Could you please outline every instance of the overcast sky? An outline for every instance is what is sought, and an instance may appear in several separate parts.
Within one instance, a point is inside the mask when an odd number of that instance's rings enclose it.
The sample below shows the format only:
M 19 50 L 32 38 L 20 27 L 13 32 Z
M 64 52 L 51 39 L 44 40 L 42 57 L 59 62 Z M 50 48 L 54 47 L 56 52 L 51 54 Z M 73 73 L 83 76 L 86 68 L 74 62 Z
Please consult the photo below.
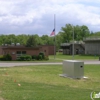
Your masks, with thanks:
M 61 29 L 61 27 L 64 27 L 66 23 L 67 24 L 69 23 L 73 25 L 84 25 L 88 26 L 89 30 L 92 31 L 97 32 L 95 31 L 100 31 L 100 0 L 0 0 L 0 34 L 14 34 L 18 35 L 19 34 L 37 34 L 41 36 L 42 35 L 50 35 L 54 27 L 54 13 L 56 16 L 56 35 Z

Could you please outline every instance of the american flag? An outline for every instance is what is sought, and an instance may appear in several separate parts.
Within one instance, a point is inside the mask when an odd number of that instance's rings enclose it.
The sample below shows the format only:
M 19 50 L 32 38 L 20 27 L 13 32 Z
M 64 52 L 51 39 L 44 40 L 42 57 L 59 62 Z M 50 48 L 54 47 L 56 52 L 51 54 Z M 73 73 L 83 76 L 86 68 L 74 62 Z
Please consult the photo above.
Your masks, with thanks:
M 54 28 L 50 35 L 51 36 L 55 35 L 55 30 Z

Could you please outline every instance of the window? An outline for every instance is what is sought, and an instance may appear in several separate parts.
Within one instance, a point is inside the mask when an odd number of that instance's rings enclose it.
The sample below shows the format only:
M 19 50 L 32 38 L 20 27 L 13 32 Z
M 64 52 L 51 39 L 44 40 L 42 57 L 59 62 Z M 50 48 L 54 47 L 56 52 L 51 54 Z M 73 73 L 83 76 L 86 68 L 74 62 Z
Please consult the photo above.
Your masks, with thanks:
M 26 54 L 26 51 L 17 51 L 16 54 L 17 60 L 21 55 Z
M 26 54 L 26 51 L 22 51 L 22 54 Z
M 21 54 L 21 51 L 18 51 L 15 53 L 20 54 Z

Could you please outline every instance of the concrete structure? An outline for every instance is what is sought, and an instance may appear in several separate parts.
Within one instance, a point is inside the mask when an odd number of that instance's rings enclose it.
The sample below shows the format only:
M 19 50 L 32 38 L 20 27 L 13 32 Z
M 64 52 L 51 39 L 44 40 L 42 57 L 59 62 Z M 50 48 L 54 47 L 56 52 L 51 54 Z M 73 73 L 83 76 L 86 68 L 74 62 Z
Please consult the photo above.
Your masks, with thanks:
M 85 43 L 85 54 L 86 54 L 89 55 L 87 54 L 92 55 L 100 55 L 100 38 L 85 38 L 83 39 Z
M 73 43 L 63 43 L 62 42 L 61 47 L 63 50 L 63 54 L 67 54 L 72 55 L 73 49 Z M 80 43 L 74 43 L 74 54 L 84 54 L 85 52 L 85 48 L 84 44 Z
M 62 76 L 64 77 L 77 78 L 77 79 L 84 78 L 84 62 L 75 60 L 64 60 L 63 63 L 63 72 Z
M 44 52 L 45 56 L 48 56 L 49 54 L 52 55 L 54 54 L 54 46 L 50 46 L 46 45 L 35 47 L 27 47 L 19 45 L 14 46 L 16 45 L 4 45 L 0 47 L 0 55 L 10 54 L 12 56 L 12 60 L 15 60 L 20 56 L 24 54 L 31 55 L 37 55 L 41 52 Z

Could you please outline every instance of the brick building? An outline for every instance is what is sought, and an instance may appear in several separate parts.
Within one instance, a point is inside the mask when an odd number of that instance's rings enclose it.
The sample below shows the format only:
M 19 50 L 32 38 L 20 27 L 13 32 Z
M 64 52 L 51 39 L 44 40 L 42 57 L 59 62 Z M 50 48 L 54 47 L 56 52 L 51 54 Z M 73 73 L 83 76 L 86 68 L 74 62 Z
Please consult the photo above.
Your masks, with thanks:
M 41 52 L 44 52 L 45 56 L 53 55 L 54 53 L 54 46 L 50 45 L 52 46 L 45 45 L 36 47 L 27 47 L 19 45 L 14 46 L 16 45 L 11 45 L 7 46 L 9 45 L 3 45 L 5 46 L 1 46 L 0 49 L 0 55 L 10 54 L 12 56 L 12 60 L 15 60 L 20 56 L 24 54 L 31 55 L 37 55 Z

